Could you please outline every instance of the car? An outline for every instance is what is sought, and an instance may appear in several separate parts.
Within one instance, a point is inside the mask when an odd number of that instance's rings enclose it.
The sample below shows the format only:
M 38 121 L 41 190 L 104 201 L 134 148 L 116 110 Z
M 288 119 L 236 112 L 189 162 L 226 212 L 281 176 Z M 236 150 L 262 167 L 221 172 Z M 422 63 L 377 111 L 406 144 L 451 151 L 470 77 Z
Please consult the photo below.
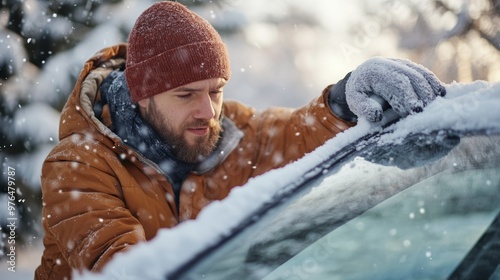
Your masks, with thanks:
M 436 100 L 421 113 L 409 116 L 394 123 L 387 116 L 384 125 L 375 126 L 361 120 L 358 125 L 339 135 L 302 159 L 249 181 L 247 185 L 232 191 L 227 199 L 211 203 L 196 220 L 185 222 L 174 228 L 160 231 L 156 238 L 114 258 L 101 274 L 85 274 L 78 276 L 83 279 L 197 279 L 460 279 L 500 279 L 500 109 L 500 85 L 479 81 L 469 84 L 452 84 L 447 86 L 448 96 Z

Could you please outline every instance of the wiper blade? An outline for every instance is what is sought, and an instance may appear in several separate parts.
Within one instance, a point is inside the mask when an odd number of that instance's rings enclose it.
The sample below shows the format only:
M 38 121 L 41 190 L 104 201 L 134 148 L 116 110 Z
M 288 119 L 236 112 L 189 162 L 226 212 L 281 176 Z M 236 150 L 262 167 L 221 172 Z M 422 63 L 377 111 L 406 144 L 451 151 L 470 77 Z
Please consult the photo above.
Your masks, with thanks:
M 449 280 L 468 279 L 489 279 L 493 280 L 500 279 L 500 211 L 491 224 L 478 241 L 448 278 Z

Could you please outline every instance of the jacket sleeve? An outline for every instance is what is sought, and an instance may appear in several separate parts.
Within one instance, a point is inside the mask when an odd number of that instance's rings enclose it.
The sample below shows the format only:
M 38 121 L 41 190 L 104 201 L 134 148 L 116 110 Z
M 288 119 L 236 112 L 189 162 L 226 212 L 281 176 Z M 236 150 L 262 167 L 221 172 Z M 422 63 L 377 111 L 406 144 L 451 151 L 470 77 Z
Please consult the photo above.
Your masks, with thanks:
M 355 125 L 355 123 L 348 122 L 341 119 L 333 114 L 328 104 L 328 93 L 331 86 L 328 86 L 319 97 L 313 100 L 305 106 L 297 109 L 283 108 L 271 108 L 259 113 L 252 113 L 250 117 L 242 114 L 242 108 L 228 110 L 227 115 L 231 115 L 235 116 L 235 123 L 240 123 L 239 127 L 245 131 L 245 141 L 252 143 L 257 143 L 254 147 L 255 151 L 252 163 L 255 167 L 252 176 L 259 175 L 268 171 L 271 169 L 281 167 L 298 159 L 322 145 L 337 134 Z
M 122 199 L 121 189 L 115 175 L 103 157 L 95 156 L 95 152 L 88 145 L 75 149 L 60 149 L 53 152 L 44 163 L 42 170 L 43 215 L 42 222 L 46 230 L 52 237 L 64 259 L 71 268 L 80 270 L 87 269 L 94 271 L 99 270 L 109 261 L 114 254 L 127 250 L 129 246 L 145 240 L 144 230 L 139 222 L 126 208 Z

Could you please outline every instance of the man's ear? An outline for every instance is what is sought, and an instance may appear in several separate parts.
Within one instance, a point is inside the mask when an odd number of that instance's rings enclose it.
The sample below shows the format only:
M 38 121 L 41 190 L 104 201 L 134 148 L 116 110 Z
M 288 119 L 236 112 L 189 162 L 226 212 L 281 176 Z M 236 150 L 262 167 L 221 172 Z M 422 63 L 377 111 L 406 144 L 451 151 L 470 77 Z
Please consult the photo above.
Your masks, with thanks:
M 149 106 L 150 98 L 145 98 L 147 99 L 142 99 L 138 101 L 138 104 L 141 109 L 141 110 L 145 110 Z
M 139 111 L 142 117 L 143 117 L 148 113 L 149 105 L 151 101 L 150 98 L 145 98 L 147 99 L 142 99 L 138 101 Z

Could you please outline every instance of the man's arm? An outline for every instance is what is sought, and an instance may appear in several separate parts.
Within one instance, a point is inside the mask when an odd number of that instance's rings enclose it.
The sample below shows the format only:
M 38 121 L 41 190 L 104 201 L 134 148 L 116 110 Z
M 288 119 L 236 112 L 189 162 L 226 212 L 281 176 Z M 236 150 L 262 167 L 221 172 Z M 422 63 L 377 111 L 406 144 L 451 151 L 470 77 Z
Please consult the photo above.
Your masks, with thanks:
M 225 114 L 231 118 L 245 133 L 242 146 L 253 151 L 253 158 L 249 158 L 247 163 L 253 166 L 251 177 L 259 175 L 275 168 L 281 167 L 298 159 L 322 145 L 337 134 L 356 124 L 344 120 L 333 114 L 327 102 L 329 86 L 320 96 L 301 108 L 294 109 L 286 108 L 271 108 L 261 112 L 257 112 L 237 102 L 225 101 Z
M 49 156 L 43 166 L 42 172 L 43 212 L 43 223 L 47 233 L 56 244 L 66 262 L 74 269 L 100 270 L 111 258 L 115 253 L 127 250 L 129 246 L 145 240 L 144 230 L 139 222 L 127 209 L 122 199 L 121 189 L 116 178 L 106 162 L 95 155 L 93 151 L 72 149 L 68 150 L 57 151 Z M 51 262 L 57 262 L 57 260 L 45 260 Z

